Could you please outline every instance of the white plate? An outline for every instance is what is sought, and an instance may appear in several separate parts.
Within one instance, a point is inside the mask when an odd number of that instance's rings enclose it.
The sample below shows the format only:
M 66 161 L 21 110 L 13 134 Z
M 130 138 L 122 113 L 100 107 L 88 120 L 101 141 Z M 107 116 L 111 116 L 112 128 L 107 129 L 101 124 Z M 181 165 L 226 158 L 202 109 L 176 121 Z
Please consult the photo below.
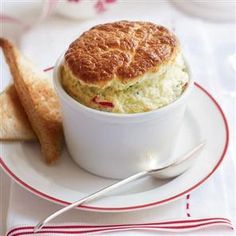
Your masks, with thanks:
M 202 184 L 218 167 L 221 163 L 225 155 L 228 144 L 228 128 L 226 119 L 220 107 L 210 94 L 199 85 L 195 84 L 194 91 L 192 95 L 187 108 L 185 118 L 178 139 L 175 155 L 180 155 L 198 143 L 203 139 L 207 141 L 207 144 L 197 159 L 193 166 L 180 176 L 170 180 L 159 180 L 149 177 L 139 180 L 109 194 L 102 198 L 79 207 L 84 210 L 101 211 L 128 211 L 140 209 L 163 204 L 174 200 L 192 191 Z M 4 170 L 19 184 L 31 192 L 41 197 L 60 204 L 67 204 L 79 199 L 97 190 L 114 182 L 114 180 L 104 178 L 93 175 L 85 171 L 76 165 L 69 156 L 65 147 L 59 162 L 54 166 L 47 166 L 42 160 L 39 146 L 37 143 L 9 142 L 1 142 L 1 157 L 0 162 Z

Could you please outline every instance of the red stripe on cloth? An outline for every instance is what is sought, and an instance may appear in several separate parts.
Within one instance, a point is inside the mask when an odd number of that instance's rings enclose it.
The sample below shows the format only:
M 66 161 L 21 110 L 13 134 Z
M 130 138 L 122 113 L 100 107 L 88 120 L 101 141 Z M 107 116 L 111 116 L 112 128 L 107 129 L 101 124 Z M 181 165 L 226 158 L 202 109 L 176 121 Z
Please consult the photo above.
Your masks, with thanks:
M 186 215 L 187 217 L 191 217 L 190 210 L 190 194 L 187 194 L 186 199 Z
M 72 229 L 95 228 L 114 227 L 120 227 L 139 226 L 144 226 L 163 225 L 182 224 L 189 224 L 203 222 L 209 221 L 208 222 L 220 221 L 228 223 L 232 224 L 231 223 L 230 219 L 217 217 L 215 218 L 206 218 L 190 220 L 184 220 L 168 221 L 158 222 L 146 223 L 126 224 L 120 224 L 100 225 L 61 225 L 45 226 L 43 227 L 44 231 L 46 229 Z M 18 227 L 10 230 L 7 234 L 7 236 L 8 236 L 13 233 L 20 230 L 31 230 L 35 227 L 33 226 L 25 226 L 23 227 Z
M 210 225 L 221 224 L 221 223 L 229 225 L 233 230 L 233 228 L 232 224 L 224 222 L 225 221 L 213 221 L 215 222 L 211 222 L 203 223 L 194 225 L 190 225 L 174 226 L 165 226 L 165 228 L 172 229 L 186 229 L 199 227 L 204 226 Z
M 139 229 L 137 230 L 143 229 L 141 230 L 149 229 L 156 230 L 154 229 L 165 230 L 174 230 L 179 231 L 189 229 L 191 230 L 204 227 L 205 226 L 222 225 L 227 226 L 233 229 L 233 226 L 229 223 L 227 223 L 223 221 L 213 221 L 215 222 L 200 223 L 202 224 L 192 225 L 170 226 L 138 226 L 132 227 L 134 226 L 126 227 L 119 227 L 105 228 L 99 229 L 74 231 L 64 230 L 42 230 L 38 233 L 43 234 L 57 233 L 60 234 L 84 234 L 93 233 L 115 231 L 128 230 L 132 230 Z M 27 231 L 17 232 L 11 235 L 12 236 L 16 236 L 33 234 L 33 230 L 31 231 Z

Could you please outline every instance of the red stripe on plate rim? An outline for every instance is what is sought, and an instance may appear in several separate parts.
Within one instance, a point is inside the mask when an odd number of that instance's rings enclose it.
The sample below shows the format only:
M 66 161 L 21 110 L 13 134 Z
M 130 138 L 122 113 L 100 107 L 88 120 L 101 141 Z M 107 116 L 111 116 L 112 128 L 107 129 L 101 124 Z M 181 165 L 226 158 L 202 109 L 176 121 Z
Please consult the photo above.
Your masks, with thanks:
M 212 170 L 209 174 L 196 184 L 190 188 L 174 196 L 164 199 L 160 201 L 148 203 L 149 204 L 138 205 L 126 207 L 113 207 L 115 208 L 107 207 L 97 207 L 86 205 L 79 206 L 76 208 L 88 210 L 103 211 L 124 211 L 140 209 L 155 206 L 169 202 L 175 200 L 188 193 L 189 193 L 194 190 L 198 187 L 210 177 L 216 170 L 219 167 L 223 160 L 227 151 L 229 140 L 229 132 L 228 123 L 225 115 L 222 109 L 218 103 L 210 93 L 200 85 L 199 84 L 195 82 L 194 84 L 197 88 L 201 90 L 209 97 L 220 113 L 222 117 L 225 128 L 226 138 L 224 148 L 219 160 L 215 167 Z M 46 199 L 63 205 L 68 205 L 72 203 L 65 201 L 55 198 L 44 193 L 32 187 L 23 181 L 14 174 L 7 166 L 4 162 L 0 156 L 0 163 L 3 168 L 6 172 L 11 178 L 31 192 L 41 197 Z M 43 71 L 49 71 L 53 69 L 53 67 L 49 67 Z

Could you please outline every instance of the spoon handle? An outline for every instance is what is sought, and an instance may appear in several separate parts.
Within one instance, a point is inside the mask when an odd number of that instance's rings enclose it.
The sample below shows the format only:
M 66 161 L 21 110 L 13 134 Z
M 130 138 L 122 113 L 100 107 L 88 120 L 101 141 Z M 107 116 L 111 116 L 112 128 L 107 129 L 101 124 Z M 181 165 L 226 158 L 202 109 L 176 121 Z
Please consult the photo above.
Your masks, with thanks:
M 143 171 L 128 177 L 122 180 L 103 188 L 81 199 L 76 201 L 65 207 L 57 211 L 46 218 L 37 224 L 34 229 L 34 232 L 38 232 L 44 225 L 53 219 L 62 214 L 73 208 L 82 204 L 88 201 L 92 200 L 109 192 L 113 190 L 130 182 L 145 176 L 148 175 L 148 171 Z

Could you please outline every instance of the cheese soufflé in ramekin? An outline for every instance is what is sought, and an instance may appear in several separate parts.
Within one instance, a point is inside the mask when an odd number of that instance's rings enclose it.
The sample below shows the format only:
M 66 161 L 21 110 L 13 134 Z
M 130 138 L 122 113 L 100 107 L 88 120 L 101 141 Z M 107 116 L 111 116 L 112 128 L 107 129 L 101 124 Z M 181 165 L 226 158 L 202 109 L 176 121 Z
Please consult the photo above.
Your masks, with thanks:
M 98 25 L 85 32 L 77 39 L 69 45 L 67 50 L 58 60 L 54 69 L 54 84 L 61 103 L 64 130 L 67 147 L 73 159 L 83 168 L 97 175 L 114 178 L 122 178 L 148 168 L 152 165 L 161 166 L 174 161 L 176 157 L 172 155 L 180 127 L 183 122 L 184 113 L 193 84 L 189 68 L 182 54 L 180 44 L 175 35 L 164 27 L 149 22 L 127 21 L 120 21 Z
M 86 106 L 96 109 L 104 111 L 120 113 L 136 113 L 154 110 L 167 105 L 176 100 L 183 92 L 189 79 L 179 43 L 175 36 L 167 29 L 162 26 L 147 22 L 136 22 L 120 21 L 122 22 L 110 23 L 96 26 L 86 32 L 71 44 L 65 54 L 65 61 L 62 71 L 62 84 L 68 94 Z

